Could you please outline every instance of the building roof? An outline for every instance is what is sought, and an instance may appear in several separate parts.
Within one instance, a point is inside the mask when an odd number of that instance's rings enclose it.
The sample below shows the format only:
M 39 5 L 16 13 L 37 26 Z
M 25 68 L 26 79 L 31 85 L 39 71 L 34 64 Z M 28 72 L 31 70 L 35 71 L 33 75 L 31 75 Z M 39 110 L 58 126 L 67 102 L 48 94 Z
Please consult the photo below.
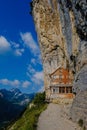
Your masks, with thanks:
M 48 75 L 50 76 L 54 74 L 56 72 L 58 71 L 56 70 L 62 69 L 69 71 L 69 70 L 64 68 L 60 66 L 59 65 L 55 71 Z

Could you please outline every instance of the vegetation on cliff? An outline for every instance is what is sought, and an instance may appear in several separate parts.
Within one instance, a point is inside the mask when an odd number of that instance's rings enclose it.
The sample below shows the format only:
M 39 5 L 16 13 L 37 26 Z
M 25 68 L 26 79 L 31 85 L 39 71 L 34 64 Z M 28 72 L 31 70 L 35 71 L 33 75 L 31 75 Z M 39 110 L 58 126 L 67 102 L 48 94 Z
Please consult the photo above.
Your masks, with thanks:
M 36 95 L 34 99 L 31 104 L 31 105 L 28 106 L 26 110 L 20 118 L 12 125 L 7 129 L 10 130 L 36 130 L 38 118 L 41 112 L 45 110 L 47 106 L 47 104 L 45 102 L 45 93 L 40 93 L 36 94 Z

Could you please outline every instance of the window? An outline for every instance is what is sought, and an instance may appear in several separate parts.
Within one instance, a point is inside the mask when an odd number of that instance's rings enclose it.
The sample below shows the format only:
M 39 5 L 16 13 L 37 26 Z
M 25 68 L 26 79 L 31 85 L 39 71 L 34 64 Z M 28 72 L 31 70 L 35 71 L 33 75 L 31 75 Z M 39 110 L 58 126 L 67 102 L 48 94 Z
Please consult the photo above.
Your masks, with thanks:
M 54 75 L 53 78 L 55 79 L 59 78 L 59 75 Z
M 72 87 L 59 87 L 59 93 L 72 93 Z
M 65 87 L 62 87 L 62 93 L 65 93 Z
M 58 93 L 58 91 L 59 93 L 58 88 L 53 88 L 53 93 Z
M 66 87 L 66 93 L 68 93 L 68 87 Z
M 64 79 L 64 75 L 59 75 L 59 79 Z
M 54 75 L 53 78 L 56 79 L 56 75 Z
M 72 93 L 72 87 L 66 87 L 66 93 Z
M 59 93 L 65 93 L 65 87 L 59 87 Z
M 70 87 L 69 90 L 70 93 L 72 93 L 72 87 Z

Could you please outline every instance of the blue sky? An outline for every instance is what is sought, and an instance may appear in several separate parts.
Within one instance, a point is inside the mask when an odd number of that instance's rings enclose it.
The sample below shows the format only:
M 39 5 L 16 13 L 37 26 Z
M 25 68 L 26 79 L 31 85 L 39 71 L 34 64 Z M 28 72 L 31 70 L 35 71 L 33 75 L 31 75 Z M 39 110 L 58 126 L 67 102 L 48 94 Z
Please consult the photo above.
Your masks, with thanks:
M 29 13 L 30 12 L 30 8 L 29 4 L 31 0 L 0 0 L 0 89 L 4 88 L 9 89 L 16 87 L 20 89 L 23 92 L 29 93 L 41 91 L 43 88 L 43 71 L 42 67 L 41 56 L 36 33 L 33 18 Z

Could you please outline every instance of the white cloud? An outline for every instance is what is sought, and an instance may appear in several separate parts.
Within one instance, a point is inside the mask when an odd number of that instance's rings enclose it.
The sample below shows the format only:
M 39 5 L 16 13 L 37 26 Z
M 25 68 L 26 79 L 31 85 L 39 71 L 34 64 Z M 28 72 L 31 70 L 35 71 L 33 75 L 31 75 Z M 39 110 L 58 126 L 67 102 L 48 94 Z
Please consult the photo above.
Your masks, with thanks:
M 43 79 L 43 71 L 39 71 L 41 72 L 37 72 L 34 74 L 34 78 L 35 78 L 42 81 Z
M 16 49 L 15 51 L 15 55 L 18 56 L 22 56 L 22 54 L 23 54 L 25 50 L 23 49 Z
M 19 80 L 13 80 L 15 81 L 11 81 L 11 85 L 14 86 L 19 86 L 21 84 Z
M 25 48 L 20 48 L 20 44 L 13 42 L 11 42 L 12 49 L 14 50 L 14 54 L 17 56 L 22 56 L 25 50 L 23 49 Z
M 43 65 L 42 64 L 42 59 L 41 55 L 38 55 L 38 60 L 37 60 L 39 64 Z
M 32 58 L 31 61 L 32 64 L 36 65 L 36 63 L 37 63 L 35 58 Z
M 1 79 L 0 82 L 0 84 L 6 85 L 10 83 L 9 82 L 8 79 Z
M 15 42 L 12 42 L 11 40 L 11 44 L 14 49 L 15 47 L 15 49 L 20 47 L 20 44 L 19 44 Z
M 30 65 L 29 64 L 27 69 L 30 74 L 33 74 L 37 71 Z
M 12 81 L 12 80 L 5 79 L 1 79 L 0 82 L 0 84 L 12 86 L 16 86 L 16 87 L 20 85 L 20 81 L 15 79 L 15 80 Z
M 39 47 L 35 40 L 34 39 L 31 33 L 29 32 L 25 32 L 27 33 L 20 33 L 20 34 L 25 46 L 30 49 L 30 50 L 34 57 L 31 61 L 32 64 L 33 62 L 34 66 L 36 61 L 36 64 L 42 64 L 42 61 Z
M 30 79 L 32 75 L 35 74 L 36 70 L 30 65 L 28 65 L 26 74 Z
M 42 69 L 41 71 L 38 71 L 36 67 L 33 67 L 30 63 L 27 68 L 27 72 L 26 73 L 29 78 L 30 78 L 31 82 L 35 84 L 36 85 L 41 85 L 39 86 L 43 85 L 43 79 L 44 81 L 43 73 Z
M 33 38 L 31 33 L 29 32 L 25 32 L 27 33 L 20 33 L 22 39 L 24 43 L 30 50 L 34 55 L 36 55 L 40 53 L 39 50 L 39 48 L 37 44 Z
M 33 64 L 35 66 L 38 64 L 42 65 L 42 62 L 41 55 L 37 55 L 39 56 L 36 58 L 32 58 L 31 60 L 31 64 Z
M 26 88 L 31 84 L 29 81 L 24 81 L 22 85 L 25 89 Z
M 3 53 L 9 51 L 11 48 L 10 44 L 5 37 L 1 36 L 0 37 L 0 53 Z
M 0 79 L 0 84 L 7 86 L 20 87 L 22 87 L 27 88 L 30 84 L 30 82 L 26 80 L 27 81 L 20 81 L 16 79 L 15 80 L 11 80 L 4 78 L 6 79 Z
M 12 41 L 8 42 L 8 41 L 4 36 L 0 36 L 0 54 L 3 54 L 10 51 L 12 55 L 13 54 L 16 56 L 22 56 L 22 55 L 24 52 L 25 51 L 24 48 L 20 48 L 20 44 L 13 42 Z
M 43 84 L 43 78 L 44 80 L 43 75 L 43 71 L 38 71 L 40 72 L 35 72 L 35 74 L 33 74 L 32 79 L 33 82 L 38 85 Z

